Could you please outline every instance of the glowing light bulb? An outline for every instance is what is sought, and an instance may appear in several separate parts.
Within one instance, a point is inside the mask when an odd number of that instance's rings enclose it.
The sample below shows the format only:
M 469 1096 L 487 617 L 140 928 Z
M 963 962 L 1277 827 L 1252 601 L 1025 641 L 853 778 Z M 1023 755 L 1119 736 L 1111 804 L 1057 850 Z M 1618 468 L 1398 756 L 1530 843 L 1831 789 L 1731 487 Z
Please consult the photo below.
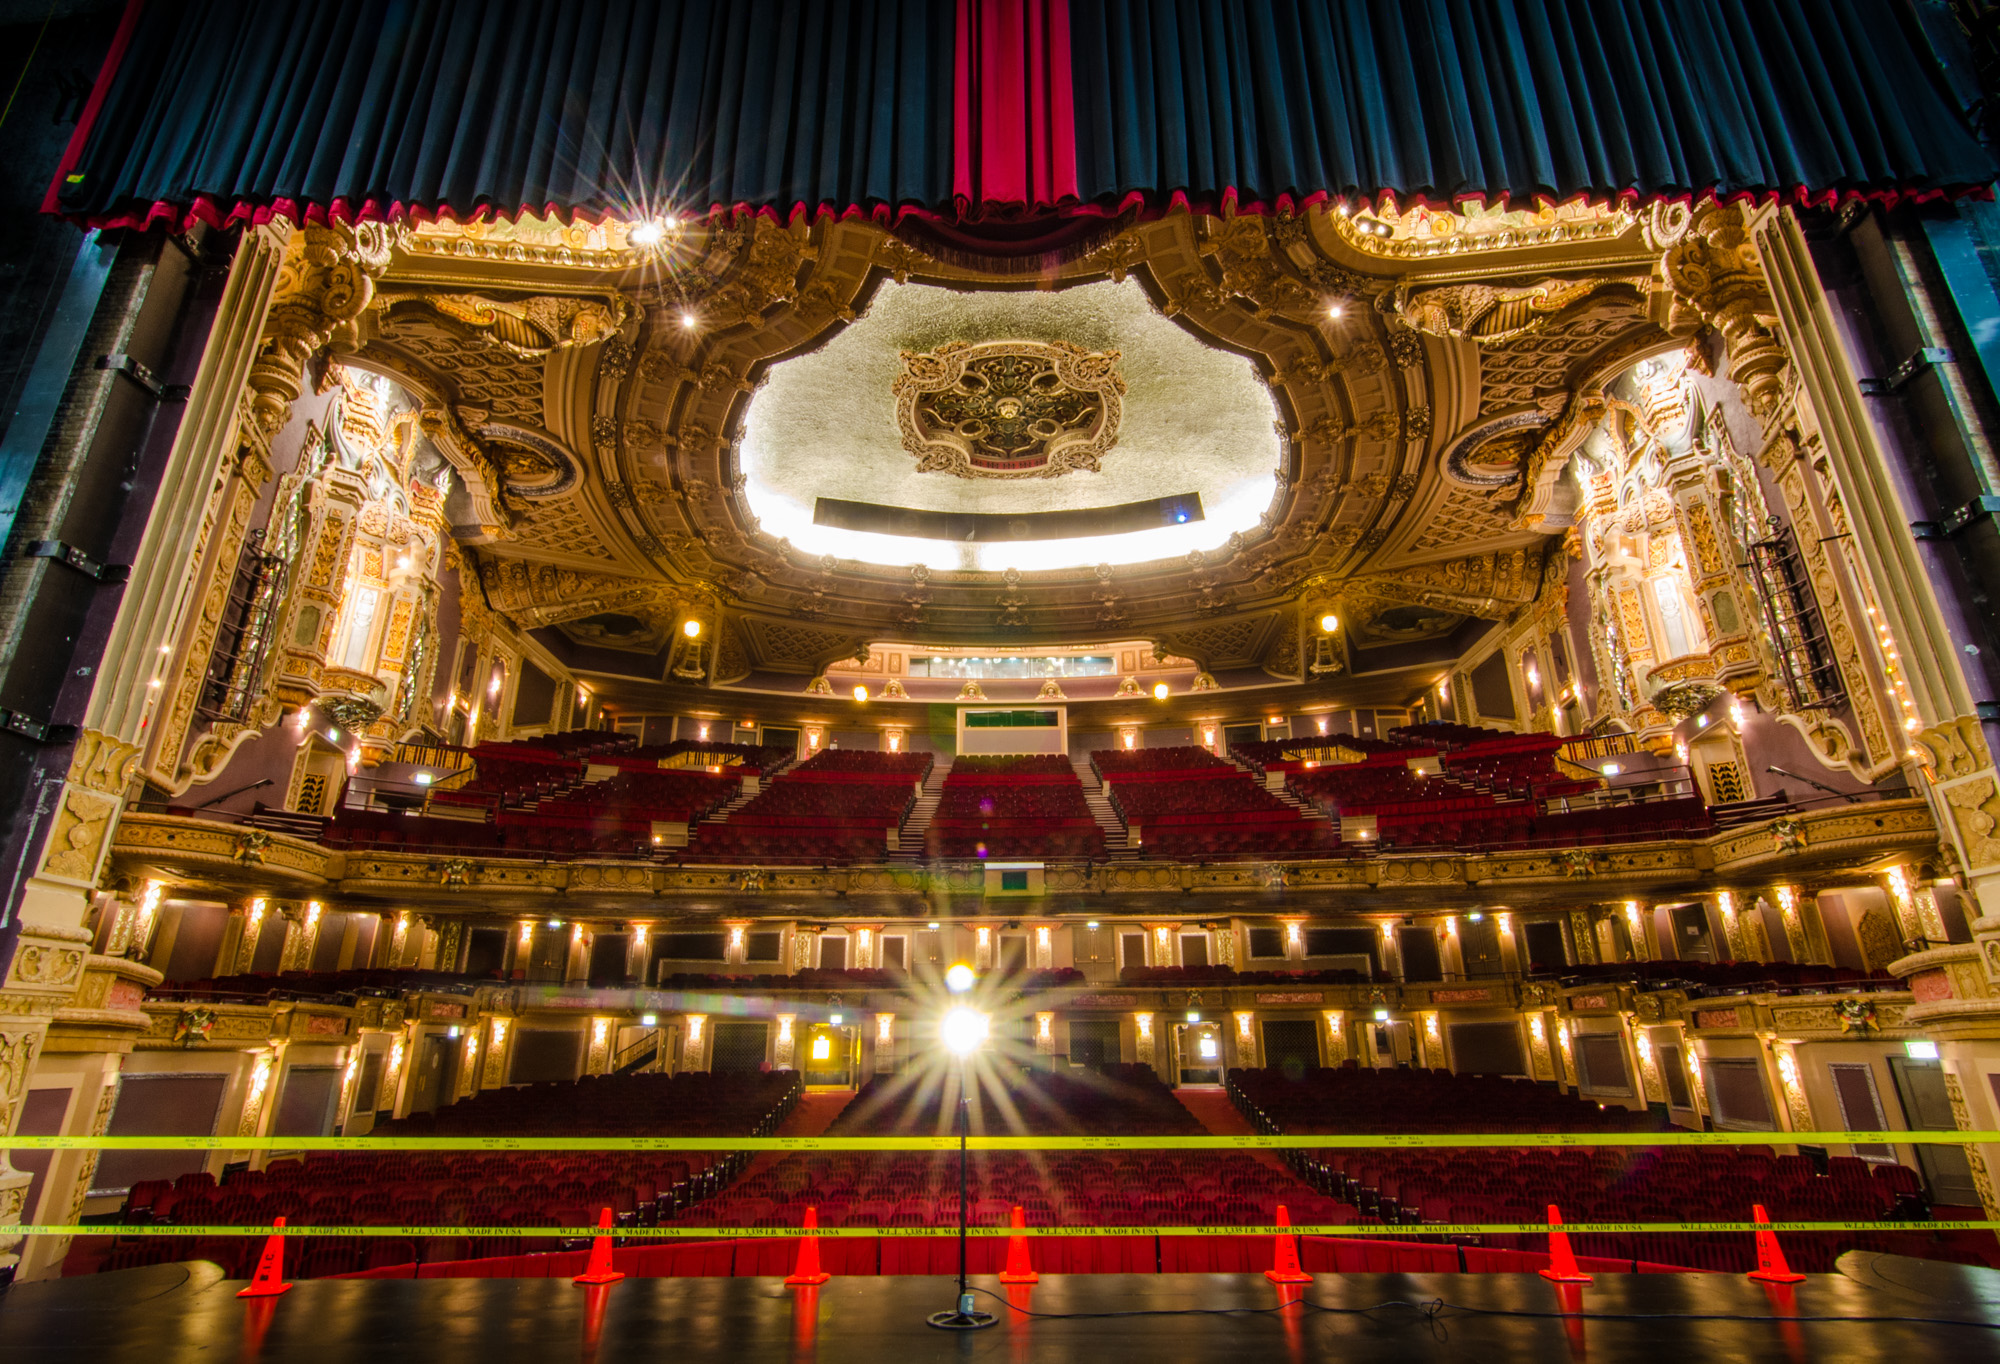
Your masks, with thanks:
M 963 993 L 972 988 L 976 978 L 971 966 L 962 962 L 952 964 L 945 974 L 945 984 L 952 993 Z
M 681 323 L 684 329 L 694 329 L 698 324 L 698 320 L 692 312 L 684 312 L 681 317 Z
M 853 693 L 854 699 L 858 702 L 866 702 L 869 698 L 868 690 L 865 685 L 856 685 L 853 689 Z
M 632 227 L 628 235 L 629 242 L 636 246 L 648 248 L 658 245 L 664 240 L 665 227 L 658 221 L 648 220 L 639 223 Z
M 1155 699 L 1163 701 L 1168 698 L 1170 690 L 1168 684 L 1163 681 L 1154 685 L 1152 692 Z
M 1329 634 L 1337 631 L 1339 622 L 1337 616 L 1331 612 L 1321 617 L 1319 623 L 1322 631 Z
M 949 1051 L 961 1057 L 968 1056 L 982 1044 L 988 1034 L 988 1022 L 984 1015 L 967 1008 L 953 1008 L 944 1018 L 941 1028 L 941 1037 Z
M 691 639 L 699 637 L 702 630 L 702 625 L 698 620 L 690 619 L 683 623 L 682 629 L 685 636 Z

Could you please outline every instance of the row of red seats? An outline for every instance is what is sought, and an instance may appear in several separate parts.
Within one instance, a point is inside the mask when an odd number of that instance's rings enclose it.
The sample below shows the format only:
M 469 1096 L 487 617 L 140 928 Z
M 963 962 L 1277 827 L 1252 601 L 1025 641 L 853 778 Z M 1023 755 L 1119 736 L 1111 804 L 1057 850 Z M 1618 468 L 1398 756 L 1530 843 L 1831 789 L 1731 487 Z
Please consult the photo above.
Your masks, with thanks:
M 945 778 L 942 797 L 926 832 L 926 852 L 932 857 L 1015 857 L 1099 859 L 1105 855 L 1104 836 L 1085 799 L 1083 789 L 1067 759 L 1057 755 L 1031 755 L 998 762 L 991 758 L 960 757 Z
M 1806 1156 L 1776 1157 L 1763 1148 L 1598 1148 L 1456 1149 L 1435 1145 L 1415 1148 L 1334 1148 L 1297 1154 L 1294 1165 L 1319 1189 L 1353 1203 L 1366 1216 L 1407 1224 L 1537 1222 L 1548 1205 L 1558 1204 L 1569 1221 L 1742 1221 L 1756 1201 L 1781 1220 L 1870 1221 L 1910 1208 L 1922 1189 L 1915 1171 L 1899 1166 L 1876 1167 L 1855 1158 L 1834 1158 L 1823 1176 Z M 1372 1071 L 1349 1066 L 1334 1070 L 1314 1068 L 1294 1077 L 1277 1070 L 1242 1069 L 1229 1074 L 1230 1097 L 1260 1131 L 1292 1133 L 1587 1131 L 1650 1130 L 1648 1115 L 1605 1109 L 1526 1081 L 1453 1075 L 1435 1071 Z M 1595 1236 L 1592 1247 L 1636 1259 L 1643 1249 L 1619 1236 Z M 1512 1249 L 1537 1249 L 1540 1238 L 1507 1237 L 1488 1242 Z

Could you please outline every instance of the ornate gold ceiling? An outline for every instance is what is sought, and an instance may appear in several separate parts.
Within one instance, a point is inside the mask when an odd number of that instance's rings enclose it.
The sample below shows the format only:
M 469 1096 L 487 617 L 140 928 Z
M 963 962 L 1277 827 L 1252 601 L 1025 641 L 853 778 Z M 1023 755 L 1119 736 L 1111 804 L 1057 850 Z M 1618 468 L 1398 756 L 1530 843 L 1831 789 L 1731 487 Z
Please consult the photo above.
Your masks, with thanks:
M 1573 504 L 1547 451 L 1572 435 L 1605 377 L 1668 343 L 1666 289 L 1642 224 L 1618 212 L 1555 210 L 1505 217 L 1412 216 L 1170 217 L 1128 225 L 1090 254 L 1026 285 L 936 260 L 863 220 L 688 226 L 654 252 L 633 248 L 620 226 L 438 225 L 400 233 L 389 273 L 337 358 L 393 374 L 423 403 L 422 426 L 461 477 L 447 511 L 496 608 L 527 629 L 566 625 L 574 643 L 714 685 L 770 673 L 809 677 L 885 638 L 1005 646 L 1145 638 L 1212 671 L 1255 668 L 1277 677 L 1305 677 L 1305 633 L 1323 608 L 1340 610 L 1356 652 L 1446 640 L 1469 618 L 1499 619 L 1535 597 Z M 1278 495 L 1264 521 L 1213 551 L 1135 565 L 988 571 L 879 566 L 805 555 L 759 528 L 744 502 L 736 445 L 750 398 L 770 366 L 820 347 L 864 312 L 885 279 L 963 290 L 1043 288 L 1131 277 L 1166 317 L 1208 345 L 1246 357 L 1266 379 L 1283 429 Z M 977 462 L 1027 465 L 1093 447 L 1117 415 L 1114 361 L 1067 376 L 1039 437 L 989 394 L 910 408 L 917 438 Z M 668 658 L 678 622 L 693 614 L 710 626 L 702 659 Z M 984 420 L 979 440 L 943 427 Z

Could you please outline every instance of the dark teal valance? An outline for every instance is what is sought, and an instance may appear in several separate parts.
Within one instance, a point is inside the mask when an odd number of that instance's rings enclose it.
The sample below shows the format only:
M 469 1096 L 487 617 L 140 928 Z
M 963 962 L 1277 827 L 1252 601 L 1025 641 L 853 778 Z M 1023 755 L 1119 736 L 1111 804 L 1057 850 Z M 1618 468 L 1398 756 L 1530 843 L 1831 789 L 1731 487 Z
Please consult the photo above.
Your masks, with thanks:
M 927 0 L 336 0 L 298 6 L 258 0 L 148 0 L 77 163 L 58 186 L 59 209 L 97 220 L 141 221 L 193 211 L 225 219 L 277 208 L 299 217 L 308 206 L 344 216 L 386 216 L 411 210 L 624 212 L 637 203 L 704 212 L 713 206 L 832 208 L 945 203 L 952 173 L 953 8 Z
M 1895 0 L 1153 0 L 1070 0 L 1080 195 L 1089 200 L 1273 203 L 1383 191 L 1442 203 L 1470 196 L 1674 196 L 1699 192 L 1800 194 L 1954 192 L 1992 181 L 1994 161 L 1968 130 Z
M 133 0 L 131 38 L 101 84 L 49 207 L 103 225 L 286 214 L 384 218 L 407 213 L 705 211 L 720 207 L 925 215 L 971 223 L 982 241 L 1015 220 L 1127 204 L 1276 204 L 1387 191 L 1440 203 L 1468 196 L 1925 195 L 1979 189 L 1994 180 L 1994 160 L 1969 130 L 1899 0 L 330 0 L 298 7 L 253 0 Z

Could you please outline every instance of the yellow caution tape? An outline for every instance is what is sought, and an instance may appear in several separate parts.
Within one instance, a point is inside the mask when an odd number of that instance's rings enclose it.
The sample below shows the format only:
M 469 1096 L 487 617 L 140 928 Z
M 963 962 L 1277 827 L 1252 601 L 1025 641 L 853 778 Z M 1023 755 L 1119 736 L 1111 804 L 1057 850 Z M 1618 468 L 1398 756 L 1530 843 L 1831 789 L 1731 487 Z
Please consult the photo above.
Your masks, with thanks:
M 1802 1145 L 1956 1145 L 2000 1143 L 2000 1131 L 1739 1131 L 1648 1133 L 1426 1134 L 1301 1134 L 1196 1136 L 973 1136 L 965 1144 L 972 1151 L 1135 1150 L 1247 1151 L 1304 1149 L 1643 1148 Z M 957 1151 L 960 1139 L 952 1136 L 825 1137 L 561 1137 L 557 1136 L 323 1137 L 22 1135 L 0 1138 L 0 1150 L 82 1150 L 348 1152 L 579 1152 L 884 1151 L 929 1152 Z
M 1040 1238 L 1274 1236 L 1356 1237 L 1366 1239 L 1548 1233 L 1545 1222 L 1468 1224 L 1374 1225 L 1351 1223 L 1281 1227 L 1266 1225 L 1149 1226 L 1139 1227 L 1089 1226 L 1038 1227 L 974 1226 L 966 1228 L 967 1237 L 994 1238 L 1018 1234 Z M 2000 1220 L 1912 1222 L 1848 1222 L 1566 1223 L 1559 1229 L 1570 1234 L 1662 1234 L 1788 1232 L 2000 1231 Z M 579 1239 L 606 1234 L 596 1226 L 559 1227 L 419 1226 L 319 1226 L 287 1226 L 279 1234 L 288 1237 L 468 1238 L 473 1239 L 544 1238 Z M 3 1229 L 10 1234 L 65 1236 L 239 1237 L 273 1235 L 271 1225 L 206 1225 L 33 1224 Z M 795 1239 L 805 1234 L 797 1227 L 614 1227 L 608 1234 L 621 1241 L 711 1241 L 721 1239 Z M 957 1226 L 866 1228 L 862 1227 L 819 1228 L 811 1234 L 822 1239 L 868 1238 L 929 1239 L 959 1236 Z

